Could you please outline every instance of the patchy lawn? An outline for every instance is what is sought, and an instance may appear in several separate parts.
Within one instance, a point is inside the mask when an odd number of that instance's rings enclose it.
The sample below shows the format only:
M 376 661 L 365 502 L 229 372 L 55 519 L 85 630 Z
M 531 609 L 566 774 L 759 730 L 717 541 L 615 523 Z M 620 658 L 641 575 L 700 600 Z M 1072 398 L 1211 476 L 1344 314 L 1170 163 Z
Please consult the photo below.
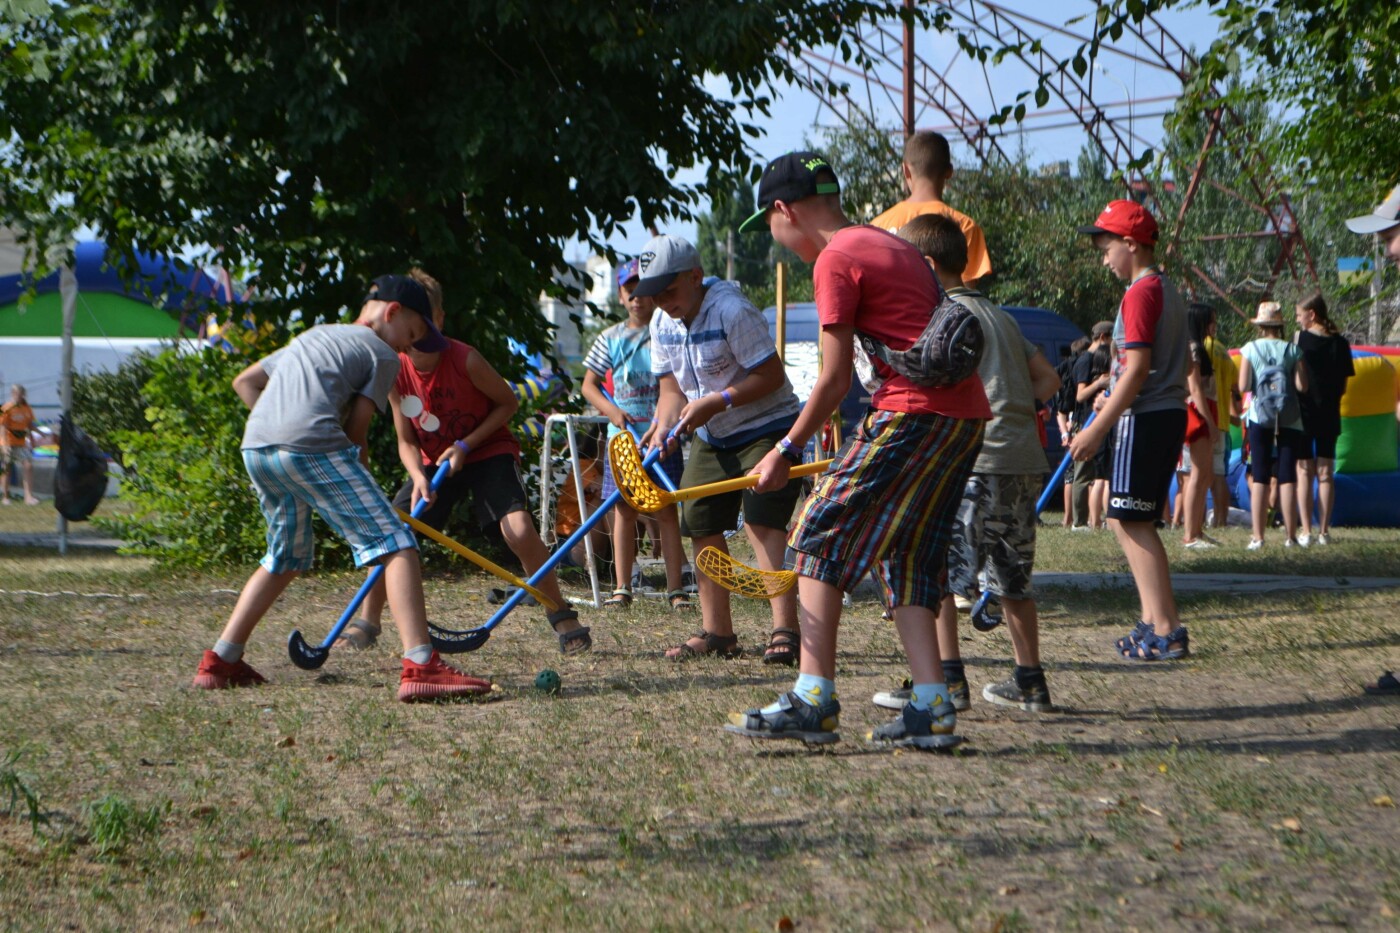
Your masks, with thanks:
M 1036 716 L 989 706 L 979 689 L 1009 672 L 1006 635 L 962 633 L 975 705 L 960 719 L 966 753 L 941 756 L 866 748 L 862 734 L 888 716 L 868 701 L 905 675 L 895 634 L 871 600 L 858 600 L 843 626 L 840 679 L 843 742 L 824 750 L 756 744 L 721 733 L 726 712 L 766 702 L 792 678 L 751 658 L 672 665 L 658 655 L 696 623 L 644 598 L 628 613 L 587 612 L 598 645 L 590 657 L 563 660 L 539 609 L 517 611 L 463 667 L 501 684 L 496 702 L 407 707 L 394 701 L 399 659 L 392 631 L 367 653 L 335 652 L 321 672 L 301 672 L 286 659 L 285 636 L 295 626 L 317 643 L 359 583 L 358 574 L 324 574 L 296 583 L 255 635 L 248 657 L 272 682 L 264 688 L 211 695 L 188 688 L 201 651 L 213 641 L 247 572 L 190 577 L 109 553 L 0 549 L 0 916 L 20 927 L 311 927 L 773 929 L 787 916 L 799 929 L 1288 928 L 1326 924 L 1386 928 L 1400 912 L 1400 700 L 1363 697 L 1359 686 L 1400 661 L 1395 592 L 1182 596 L 1195 656 L 1187 662 L 1144 667 L 1115 659 L 1109 645 L 1135 618 L 1130 591 L 1042 590 L 1043 652 L 1059 714 Z M 1310 575 L 1400 575 L 1400 532 L 1340 530 L 1330 550 L 1244 552 L 1242 532 L 1227 532 L 1228 549 L 1197 555 L 1169 545 L 1175 569 Z M 458 628 L 484 621 L 489 577 L 439 570 L 428 581 L 430 616 Z M 1049 528 L 1041 540 L 1046 569 L 1118 571 L 1123 563 L 1109 535 L 1073 535 Z M 767 608 L 749 602 L 736 611 L 742 642 L 760 645 Z M 545 666 L 561 672 L 561 696 L 536 693 L 532 679 Z

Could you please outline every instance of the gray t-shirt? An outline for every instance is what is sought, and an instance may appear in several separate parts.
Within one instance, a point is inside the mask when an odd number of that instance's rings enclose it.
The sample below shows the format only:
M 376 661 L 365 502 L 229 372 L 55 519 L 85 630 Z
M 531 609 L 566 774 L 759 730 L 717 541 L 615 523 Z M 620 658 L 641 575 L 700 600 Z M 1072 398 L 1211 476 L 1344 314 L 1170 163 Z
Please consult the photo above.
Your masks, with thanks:
M 280 447 L 301 452 L 334 452 L 352 445 L 343 427 L 352 401 L 356 395 L 368 396 L 382 413 L 401 366 L 398 354 L 366 325 L 326 324 L 310 328 L 285 346 L 260 361 L 269 379 L 246 422 L 242 448 Z
M 1160 272 L 1153 271 L 1134 281 L 1128 288 L 1120 305 L 1113 332 L 1115 358 L 1111 371 L 1110 396 L 1126 367 L 1126 351 L 1130 349 L 1150 349 L 1150 370 L 1133 403 L 1125 413 L 1141 414 L 1156 411 L 1185 409 L 1187 375 L 1189 368 L 1187 319 L 1185 306 L 1175 286 Z
M 717 280 L 708 285 L 702 305 L 688 328 L 658 308 L 651 321 L 651 364 L 654 375 L 672 374 L 688 400 L 692 401 L 735 384 L 778 352 L 765 319 L 735 283 Z M 789 427 L 801 408 L 786 374 L 781 387 L 769 395 L 713 416 L 697 433 L 707 442 L 722 448 L 743 444 L 761 435 Z
M 1002 475 L 1042 475 L 1048 471 L 1048 464 L 1039 436 L 1029 362 L 1039 351 L 1038 347 L 1025 338 L 1014 318 L 978 292 L 963 287 L 948 290 L 948 296 L 971 310 L 982 325 L 985 338 L 985 351 L 978 370 L 994 416 L 986 425 L 982 447 L 973 467 L 974 473 Z

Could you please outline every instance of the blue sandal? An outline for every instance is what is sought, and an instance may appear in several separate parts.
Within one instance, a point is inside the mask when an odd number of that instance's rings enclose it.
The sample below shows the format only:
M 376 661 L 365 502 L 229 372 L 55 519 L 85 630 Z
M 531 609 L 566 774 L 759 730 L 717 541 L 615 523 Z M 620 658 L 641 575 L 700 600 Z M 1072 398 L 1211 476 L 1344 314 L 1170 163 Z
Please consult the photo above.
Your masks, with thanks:
M 1125 654 L 1133 650 L 1142 640 L 1145 636 L 1154 633 L 1154 627 L 1140 619 L 1128 635 L 1118 639 L 1114 644 L 1120 654 Z
M 1120 649 L 1120 655 L 1126 659 L 1141 661 L 1177 660 L 1189 655 L 1189 635 L 1184 625 L 1180 626 L 1166 637 L 1158 636 L 1151 629 L 1135 644 L 1128 649 Z

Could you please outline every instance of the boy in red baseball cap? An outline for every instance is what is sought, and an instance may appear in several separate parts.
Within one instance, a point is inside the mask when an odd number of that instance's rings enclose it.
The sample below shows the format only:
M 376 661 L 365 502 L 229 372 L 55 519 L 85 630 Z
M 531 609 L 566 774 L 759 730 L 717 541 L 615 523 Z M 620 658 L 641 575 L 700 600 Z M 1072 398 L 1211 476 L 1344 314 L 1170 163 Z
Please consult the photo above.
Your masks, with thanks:
M 1157 222 L 1142 205 L 1124 199 L 1110 202 L 1092 225 L 1079 227 L 1079 232 L 1091 236 L 1106 268 L 1129 284 L 1114 322 L 1110 394 L 1092 423 L 1073 438 L 1069 448 L 1076 461 L 1088 460 L 1111 438 L 1108 519 L 1133 574 L 1141 605 L 1141 618 L 1130 634 L 1117 641 L 1118 652 L 1125 658 L 1148 661 L 1182 658 L 1189 653 L 1188 634 L 1177 613 L 1165 549 L 1156 530 L 1186 430 L 1186 378 L 1189 365 L 1186 309 L 1174 285 L 1163 275 L 1156 262 Z

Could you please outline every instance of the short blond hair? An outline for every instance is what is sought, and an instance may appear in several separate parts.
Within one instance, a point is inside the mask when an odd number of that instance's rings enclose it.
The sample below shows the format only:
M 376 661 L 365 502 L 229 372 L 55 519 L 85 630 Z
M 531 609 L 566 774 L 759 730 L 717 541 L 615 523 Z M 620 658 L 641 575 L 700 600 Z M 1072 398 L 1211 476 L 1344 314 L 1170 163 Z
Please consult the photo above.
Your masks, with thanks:
M 422 285 L 428 295 L 433 312 L 437 314 L 443 312 L 443 294 L 441 285 L 437 280 L 420 267 L 412 267 L 407 275 Z

